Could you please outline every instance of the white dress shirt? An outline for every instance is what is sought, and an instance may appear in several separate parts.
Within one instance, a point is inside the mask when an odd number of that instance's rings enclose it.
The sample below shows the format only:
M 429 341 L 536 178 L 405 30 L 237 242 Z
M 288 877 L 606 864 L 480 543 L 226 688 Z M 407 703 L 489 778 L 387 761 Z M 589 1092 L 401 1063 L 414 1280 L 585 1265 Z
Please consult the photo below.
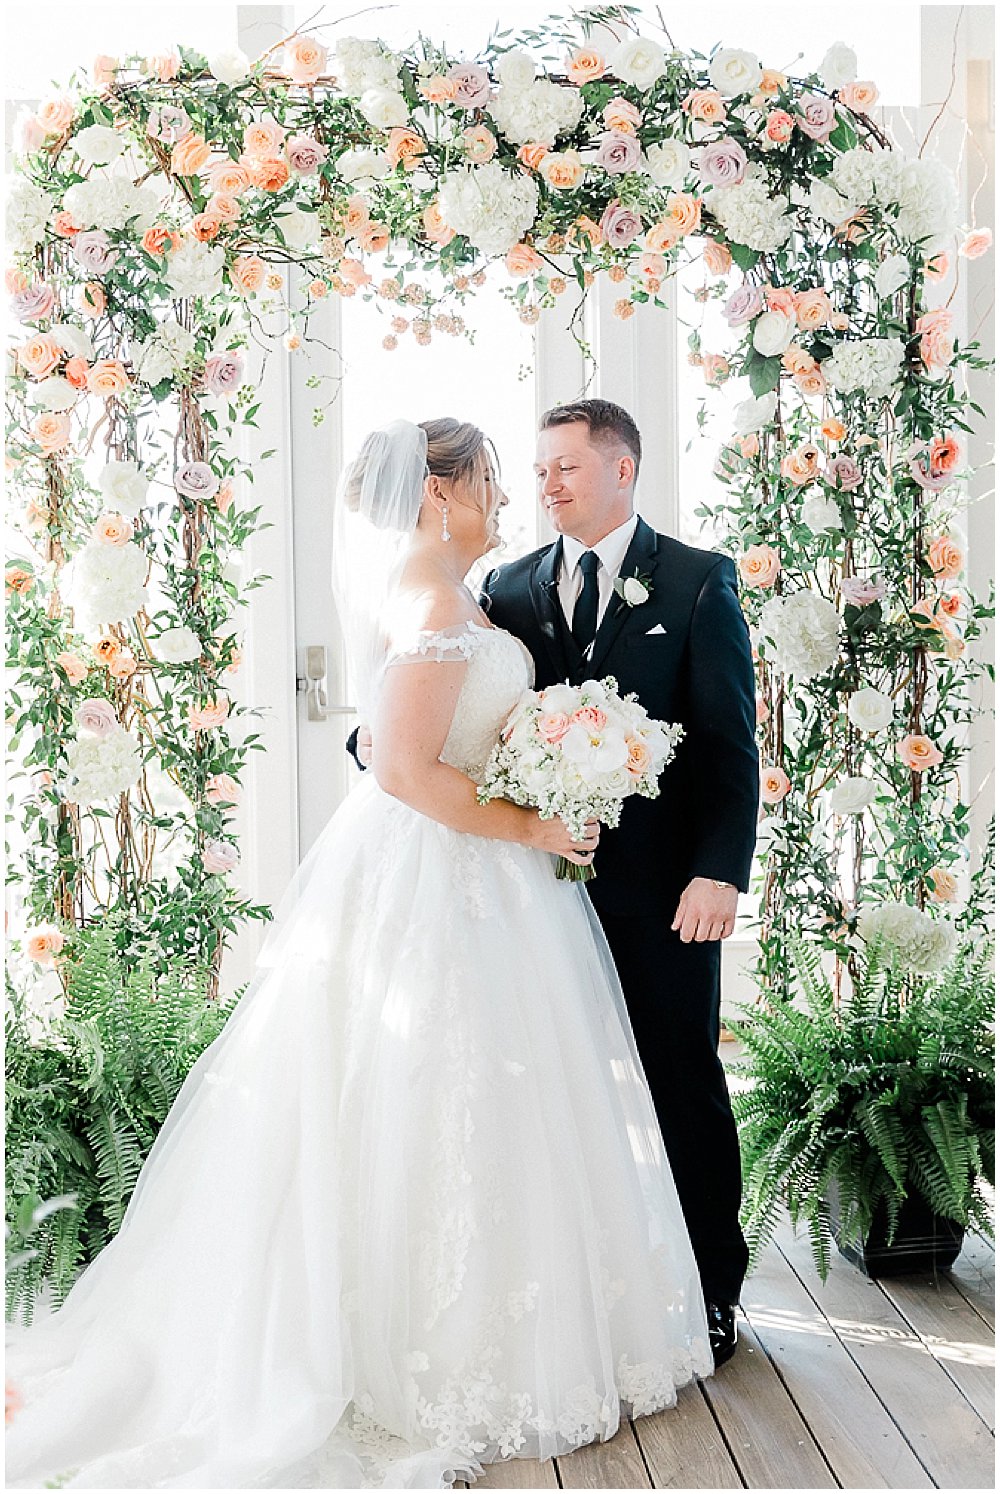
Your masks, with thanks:
M 621 568 L 638 523 L 638 516 L 634 514 L 621 525 L 613 530 L 592 548 L 599 558 L 600 564 L 597 572 L 598 586 L 598 627 L 613 593 L 613 584 Z M 558 582 L 558 594 L 567 623 L 571 625 L 574 607 L 583 587 L 583 575 L 577 562 L 587 547 L 578 540 L 564 535 L 561 567 Z

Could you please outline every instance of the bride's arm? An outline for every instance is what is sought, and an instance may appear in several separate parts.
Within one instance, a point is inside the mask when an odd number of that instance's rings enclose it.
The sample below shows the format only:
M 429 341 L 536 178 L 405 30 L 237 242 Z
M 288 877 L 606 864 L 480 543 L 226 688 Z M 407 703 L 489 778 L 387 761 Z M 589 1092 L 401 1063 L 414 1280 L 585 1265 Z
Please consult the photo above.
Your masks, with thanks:
M 597 841 L 598 825 L 591 826 L 585 842 L 573 842 L 561 819 L 542 820 L 536 811 L 499 798 L 484 805 L 477 802 L 475 782 L 459 770 L 440 761 L 468 664 L 461 658 L 441 660 L 409 660 L 389 666 L 383 680 L 373 732 L 372 770 L 381 789 L 429 817 L 458 831 L 526 844 L 588 864 Z

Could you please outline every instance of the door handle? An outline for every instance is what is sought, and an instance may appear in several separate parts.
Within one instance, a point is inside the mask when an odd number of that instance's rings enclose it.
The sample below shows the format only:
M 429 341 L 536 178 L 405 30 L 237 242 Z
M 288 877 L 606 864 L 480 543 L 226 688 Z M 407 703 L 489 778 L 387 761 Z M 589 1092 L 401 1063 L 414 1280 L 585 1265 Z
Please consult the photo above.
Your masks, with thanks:
M 307 708 L 307 720 L 318 722 L 331 716 L 355 714 L 356 708 L 350 705 L 329 705 L 327 694 L 327 646 L 318 645 L 306 647 L 306 677 L 297 681 L 299 690 L 305 689 Z

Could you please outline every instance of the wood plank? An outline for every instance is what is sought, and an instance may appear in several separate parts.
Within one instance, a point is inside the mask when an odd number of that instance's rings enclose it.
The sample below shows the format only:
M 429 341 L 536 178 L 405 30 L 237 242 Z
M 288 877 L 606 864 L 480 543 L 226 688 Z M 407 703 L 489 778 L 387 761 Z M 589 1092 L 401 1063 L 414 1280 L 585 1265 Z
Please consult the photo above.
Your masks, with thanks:
M 949 1279 L 929 1273 L 879 1281 L 883 1291 L 991 1431 L 995 1430 L 995 1358 L 994 1335 Z
M 779 1223 L 775 1241 L 871 1385 L 933 1481 L 941 1488 L 989 1488 L 993 1481 L 993 1439 L 968 1402 L 879 1287 L 833 1250 L 831 1271 L 825 1284 L 819 1280 L 805 1233 L 796 1238 L 787 1221 Z
M 655 1488 L 702 1489 L 726 1489 L 743 1487 L 738 1472 L 699 1384 L 691 1384 L 680 1390 L 676 1406 L 651 1416 L 641 1417 L 634 1422 L 634 1430 Z
M 977 1235 L 967 1234 L 959 1257 L 949 1273 L 957 1288 L 986 1324 L 995 1331 L 995 1252 L 990 1242 Z
M 807 1426 L 761 1346 L 749 1321 L 742 1314 L 738 1327 L 741 1343 L 734 1357 L 702 1385 L 747 1488 L 833 1488 L 837 1485 Z
M 839 1483 L 845 1488 L 926 1488 L 934 1485 L 893 1420 L 805 1287 L 779 1250 L 768 1246 L 757 1269 L 744 1283 L 740 1303 L 760 1343 L 813 1434 Z
M 555 1460 L 562 1488 L 587 1490 L 621 1488 L 634 1490 L 651 1488 L 651 1484 L 631 1423 L 626 1421 L 609 1441 L 592 1443 Z
M 559 1488 L 553 1460 L 542 1462 L 532 1459 L 514 1457 L 488 1465 L 483 1477 L 479 1478 L 472 1487 L 476 1490 L 487 1488 L 499 1488 L 541 1490 Z

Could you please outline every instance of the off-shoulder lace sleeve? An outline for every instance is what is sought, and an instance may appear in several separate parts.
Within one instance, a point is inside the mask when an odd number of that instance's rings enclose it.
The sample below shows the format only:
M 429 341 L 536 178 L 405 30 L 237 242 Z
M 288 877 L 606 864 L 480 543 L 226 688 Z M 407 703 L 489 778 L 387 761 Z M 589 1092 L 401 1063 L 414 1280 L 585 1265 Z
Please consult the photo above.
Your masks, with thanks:
M 410 639 L 393 647 L 387 659 L 388 666 L 404 663 L 431 661 L 436 662 L 468 662 L 482 640 L 481 635 L 487 630 L 470 620 L 441 630 L 421 630 Z

